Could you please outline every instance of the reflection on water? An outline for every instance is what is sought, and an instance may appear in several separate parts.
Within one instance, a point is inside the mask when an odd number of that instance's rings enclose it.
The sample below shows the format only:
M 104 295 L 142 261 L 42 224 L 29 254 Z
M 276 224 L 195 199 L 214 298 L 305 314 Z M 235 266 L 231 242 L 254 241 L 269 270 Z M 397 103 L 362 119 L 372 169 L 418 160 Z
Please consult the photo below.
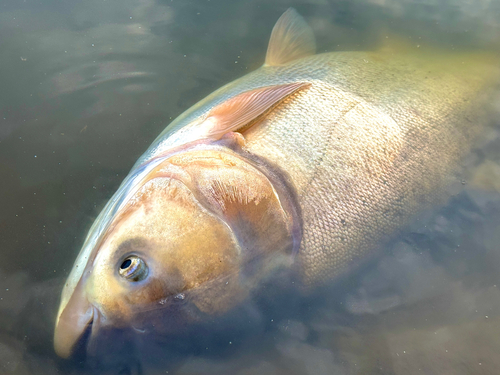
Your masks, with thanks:
M 1 173 L 0 196 L 0 373 L 17 374 L 89 373 L 91 366 L 106 373 L 247 374 L 444 374 L 496 374 L 500 364 L 497 353 L 500 348 L 500 298 L 498 272 L 500 265 L 500 134 L 497 126 L 476 150 L 464 179 L 464 190 L 438 213 L 419 220 L 409 234 L 392 245 L 382 257 L 350 277 L 307 298 L 298 298 L 295 290 L 281 296 L 258 296 L 245 310 L 248 326 L 239 321 L 217 339 L 204 339 L 201 333 L 172 342 L 138 338 L 113 358 L 74 362 L 57 359 L 52 350 L 53 323 L 62 286 L 92 221 L 142 152 L 170 120 L 215 89 L 262 64 L 269 34 L 276 19 L 288 6 L 295 6 L 309 21 L 317 36 L 319 51 L 368 49 L 385 33 L 405 35 L 421 43 L 488 48 L 496 48 L 500 39 L 500 1 L 436 1 L 374 0 L 333 3 L 321 0 L 224 2 L 210 1 L 109 1 L 21 3 L 7 0 L 0 5 L 0 169 Z

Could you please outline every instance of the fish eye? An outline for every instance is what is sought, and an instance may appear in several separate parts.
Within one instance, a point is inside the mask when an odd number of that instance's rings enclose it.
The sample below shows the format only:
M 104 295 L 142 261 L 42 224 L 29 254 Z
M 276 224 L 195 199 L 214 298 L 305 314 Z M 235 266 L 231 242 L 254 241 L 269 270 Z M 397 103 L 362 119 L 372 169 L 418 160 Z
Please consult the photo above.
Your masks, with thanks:
M 143 280 L 147 277 L 148 273 L 148 268 L 145 262 L 140 258 L 134 255 L 132 255 L 124 259 L 119 268 L 119 274 L 127 280 L 135 282 Z

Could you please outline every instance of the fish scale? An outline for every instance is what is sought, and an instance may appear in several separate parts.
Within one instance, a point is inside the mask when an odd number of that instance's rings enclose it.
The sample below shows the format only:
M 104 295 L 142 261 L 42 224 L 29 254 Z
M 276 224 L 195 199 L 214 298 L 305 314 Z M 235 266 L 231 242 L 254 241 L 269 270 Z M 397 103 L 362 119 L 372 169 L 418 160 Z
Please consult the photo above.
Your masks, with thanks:
M 484 120 L 480 112 L 484 107 L 484 101 L 473 99 L 488 86 L 493 70 L 480 55 L 474 65 L 463 63 L 464 56 L 422 53 L 427 60 L 417 51 L 409 51 L 395 58 L 391 52 L 381 52 L 379 57 L 374 53 L 346 52 L 340 57 L 334 53 L 305 58 L 284 68 L 281 74 L 297 76 L 297 80 L 313 82 L 311 89 L 286 100 L 258 125 L 245 132 L 248 150 L 267 159 L 289 175 L 299 198 L 303 223 L 303 239 L 298 255 L 299 267 L 306 284 L 317 284 L 348 271 L 364 257 L 375 250 L 398 230 L 405 227 L 414 215 L 445 198 L 444 190 L 459 167 L 459 162 L 469 151 L 475 137 L 481 130 Z M 420 81 L 423 75 L 433 77 L 431 82 Z M 449 72 L 439 76 L 444 67 L 449 67 Z M 332 70 L 314 68 L 328 65 Z

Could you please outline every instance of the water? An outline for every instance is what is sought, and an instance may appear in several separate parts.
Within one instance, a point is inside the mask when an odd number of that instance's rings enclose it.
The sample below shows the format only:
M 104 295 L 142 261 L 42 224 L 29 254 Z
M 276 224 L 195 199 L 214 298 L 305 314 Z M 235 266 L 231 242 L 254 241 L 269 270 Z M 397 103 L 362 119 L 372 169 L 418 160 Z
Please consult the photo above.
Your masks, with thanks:
M 314 28 L 319 51 L 369 49 L 384 35 L 402 35 L 420 44 L 496 49 L 500 41 L 500 1 L 431 1 L 421 2 L 386 0 L 341 2 L 315 1 L 132 1 L 40 2 L 4 0 L 0 5 L 0 255 L 0 374 L 79 374 L 100 372 L 114 374 L 283 374 L 495 374 L 500 366 L 500 297 L 498 271 L 500 264 L 500 152 L 498 123 L 472 154 L 462 191 L 454 196 L 448 205 L 420 220 L 405 237 L 398 240 L 379 258 L 351 276 L 302 300 L 292 291 L 276 299 L 263 297 L 247 310 L 248 325 L 236 322 L 216 339 L 204 339 L 205 331 L 173 341 L 155 342 L 136 340 L 128 350 L 108 350 L 105 361 L 90 358 L 68 361 L 57 358 L 52 349 L 53 326 L 61 288 L 92 221 L 144 150 L 173 118 L 218 87 L 262 65 L 273 23 L 288 6 L 294 6 Z

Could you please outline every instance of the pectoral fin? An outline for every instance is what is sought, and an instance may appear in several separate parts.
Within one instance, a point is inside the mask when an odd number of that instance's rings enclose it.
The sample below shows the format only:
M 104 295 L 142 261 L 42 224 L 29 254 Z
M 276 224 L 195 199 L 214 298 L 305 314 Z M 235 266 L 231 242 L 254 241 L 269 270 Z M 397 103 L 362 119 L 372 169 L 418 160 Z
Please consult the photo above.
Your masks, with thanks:
M 220 139 L 225 133 L 236 131 L 247 125 L 297 91 L 310 86 L 310 83 L 298 82 L 288 84 L 265 87 L 245 92 L 230 99 L 213 108 L 200 126 L 204 131 L 207 138 Z
M 268 66 L 275 66 L 284 65 L 294 60 L 308 56 L 314 55 L 316 51 L 316 46 L 314 33 L 310 27 L 306 22 L 293 8 L 289 8 L 278 20 L 273 29 L 268 47 L 265 63 Z

